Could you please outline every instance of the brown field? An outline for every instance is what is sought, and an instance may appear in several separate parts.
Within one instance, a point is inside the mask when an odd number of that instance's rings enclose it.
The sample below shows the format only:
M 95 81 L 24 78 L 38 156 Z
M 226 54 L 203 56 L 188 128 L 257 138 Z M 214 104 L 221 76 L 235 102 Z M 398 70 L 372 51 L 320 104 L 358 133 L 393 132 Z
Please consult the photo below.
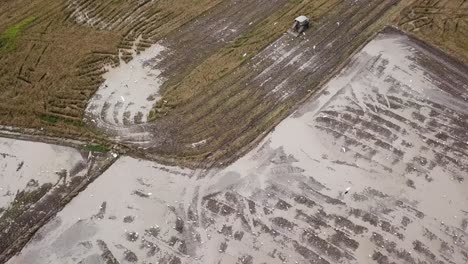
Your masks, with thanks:
M 125 149 L 146 148 L 145 156 L 168 162 L 178 161 L 194 165 L 208 157 L 212 160 L 233 160 L 235 154 L 272 127 L 330 76 L 340 68 L 350 55 L 378 30 L 392 21 L 401 28 L 437 45 L 462 59 L 467 60 L 467 16 L 466 1 L 369 1 L 281 0 L 261 2 L 199 0 L 195 6 L 190 0 L 170 1 L 141 1 L 137 4 L 129 1 L 35 1 L 28 6 L 12 0 L 2 4 L 0 18 L 0 33 L 29 21 L 14 40 L 13 47 L 0 49 L 0 92 L 0 124 L 40 129 L 51 135 L 97 141 L 108 146 L 115 143 L 123 144 Z M 104 65 L 117 65 L 123 61 L 129 62 L 135 54 L 155 43 L 163 43 L 172 51 L 164 56 L 162 74 L 165 79 L 160 92 L 162 99 L 158 101 L 148 116 L 149 123 L 135 125 L 121 124 L 117 126 L 97 125 L 83 119 L 88 102 L 103 81 Z M 282 36 L 294 16 L 306 13 L 314 23 L 306 35 L 297 40 Z M 300 57 L 305 61 L 317 55 L 327 60 L 316 59 L 315 66 L 300 70 L 288 63 Z M 278 63 L 263 59 L 289 50 L 281 45 L 301 45 L 300 49 L 289 54 Z M 286 83 L 291 94 L 284 99 L 268 92 Z M 229 36 L 211 37 L 213 32 L 224 25 L 235 30 Z M 131 135 L 143 131 L 151 134 L 150 145 L 139 144 L 142 139 Z M 274 76 L 276 80 L 263 83 L 255 76 L 265 70 L 270 71 L 263 80 Z M 116 140 L 111 136 L 125 134 L 125 140 Z M 198 142 L 205 143 L 193 147 Z
M 62 136 L 96 138 L 96 134 L 91 133 L 82 125 L 82 119 L 87 102 L 102 81 L 103 65 L 107 63 L 118 63 L 118 49 L 122 52 L 126 60 L 130 59 L 126 52 L 136 36 L 142 34 L 143 38 L 138 48 L 143 48 L 216 5 L 220 1 L 200 0 L 196 6 L 190 0 L 174 1 L 140 1 L 140 5 L 129 1 L 49 1 L 43 0 L 25 4 L 20 1 L 9 1 L 2 3 L 0 15 L 0 32 L 4 32 L 25 20 L 33 18 L 32 23 L 20 33 L 15 42 L 15 48 L 11 50 L 0 49 L 0 77 L 1 101 L 0 110 L 1 114 L 0 123 L 6 125 L 13 125 L 21 127 L 44 128 L 50 133 Z
M 0 84 L 2 102 L 0 106 L 0 124 L 42 129 L 51 135 L 90 139 L 109 145 L 104 131 L 89 126 L 83 119 L 88 101 L 103 81 L 104 65 L 117 65 L 119 52 L 125 62 L 132 57 L 131 49 L 137 37 L 141 36 L 136 49 L 141 51 L 160 40 L 176 50 L 166 58 L 173 62 L 163 73 L 169 79 L 163 85 L 161 94 L 163 98 L 149 117 L 153 122 L 145 128 L 158 135 L 158 144 L 154 144 L 153 158 L 161 157 L 192 162 L 200 161 L 211 155 L 216 159 L 229 157 L 261 133 L 275 124 L 310 90 L 318 85 L 322 77 L 330 75 L 348 56 L 388 20 L 387 16 L 400 10 L 394 6 L 399 1 L 375 1 L 370 4 L 365 1 L 288 1 L 284 0 L 268 1 L 263 4 L 249 6 L 250 1 L 213 1 L 205 0 L 193 5 L 191 1 L 143 1 L 136 5 L 128 1 L 35 1 L 30 5 L 24 5 L 16 1 L 8 1 L 1 7 L 4 11 L 0 17 L 0 32 L 4 32 L 28 19 L 33 22 L 22 30 L 15 41 L 15 48 L 0 54 L 1 71 Z M 327 54 L 338 51 L 331 61 L 316 74 L 320 79 L 306 81 L 308 87 L 304 87 L 290 100 L 282 101 L 266 96 L 265 89 L 259 89 L 254 82 L 247 88 L 238 84 L 251 77 L 249 64 L 259 58 L 254 56 L 274 40 L 293 42 L 280 37 L 289 26 L 293 17 L 301 13 L 309 15 L 315 23 L 305 37 L 317 46 L 317 52 Z M 221 26 L 226 14 L 238 25 L 237 32 L 224 42 L 200 38 L 211 34 L 206 25 Z M 325 45 L 342 32 L 350 33 L 342 36 L 342 43 L 330 48 Z M 191 144 L 208 138 L 207 144 L 193 149 Z M 243 10 L 251 10 L 251 18 L 241 19 Z M 347 18 L 336 28 L 342 14 L 347 14 Z M 193 52 L 198 52 L 196 59 L 187 60 Z M 268 52 L 276 52 L 270 48 L 263 52 L 266 57 Z M 230 14 L 222 9 L 239 11 Z M 205 19 L 203 23 L 197 22 L 197 17 Z M 245 120 L 246 113 L 251 113 L 249 119 Z M 267 62 L 261 66 L 266 67 L 272 62 Z M 130 140 L 127 145 L 134 146 Z
M 289 113 L 292 108 L 332 74 L 351 54 L 385 23 L 388 15 L 397 10 L 399 1 L 335 1 L 312 1 L 300 11 L 314 18 L 316 22 L 303 38 L 295 39 L 282 34 L 288 25 L 292 14 L 273 20 L 239 41 L 234 46 L 209 59 L 176 85 L 166 89 L 161 102 L 168 102 L 160 105 L 155 109 L 166 116 L 157 120 L 155 125 L 169 123 L 169 129 L 165 127 L 162 131 L 170 131 L 170 139 L 164 135 L 162 142 L 151 145 L 155 151 L 163 151 L 170 155 L 176 153 L 195 160 L 212 155 L 215 160 L 222 158 L 234 159 L 237 151 L 256 138 L 263 132 L 270 129 Z M 266 43 L 274 42 L 260 52 L 249 49 L 251 40 L 260 39 Z M 272 28 L 277 20 L 281 21 L 282 28 L 279 32 Z M 204 145 L 194 148 L 190 144 L 206 140 Z M 245 59 L 241 59 L 243 54 L 253 54 Z M 237 61 L 231 65 L 224 62 Z M 279 94 L 289 93 L 285 98 Z M 308 13 L 309 10 L 322 13 Z M 280 90 L 275 94 L 270 92 Z
M 468 220 L 466 188 L 468 132 L 467 116 L 468 0 L 35 0 L 29 1 L 3 0 L 0 6 L 0 136 L 11 138 L 0 141 L 0 264 L 15 255 L 8 263 L 55 263 L 79 259 L 84 263 L 131 263 L 156 257 L 163 263 L 367 263 L 461 263 L 468 261 L 467 240 Z M 296 38 L 285 33 L 295 16 L 303 14 L 311 18 L 311 28 Z M 24 139 L 71 146 L 75 149 L 18 141 Z M 129 154 L 100 177 L 121 152 Z M 134 208 L 150 213 L 138 219 Z M 18 254 L 40 228 L 28 247 Z M 111 214 L 116 207 L 121 221 Z M 154 234 L 154 219 L 161 225 Z M 122 222 L 135 230 L 123 230 Z M 77 204 L 68 203 L 77 194 Z M 350 195 L 342 191 L 353 186 Z M 81 233 L 93 234 L 86 240 Z
M 462 60 L 468 63 L 468 2 L 465 0 L 415 0 L 412 4 L 405 8 L 395 23 L 404 30 L 413 34 L 428 42 L 436 45 Z

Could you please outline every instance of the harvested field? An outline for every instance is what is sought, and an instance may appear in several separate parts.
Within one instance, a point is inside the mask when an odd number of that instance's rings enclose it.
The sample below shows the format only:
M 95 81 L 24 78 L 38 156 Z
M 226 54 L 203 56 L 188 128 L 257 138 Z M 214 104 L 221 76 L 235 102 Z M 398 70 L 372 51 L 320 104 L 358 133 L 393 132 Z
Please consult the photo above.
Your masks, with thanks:
M 264 0 L 199 0 L 195 6 L 192 0 L 120 1 L 63 0 L 59 1 L 39 0 L 25 6 L 21 1 L 9 0 L 2 4 L 0 15 L 0 64 L 9 66 L 0 68 L 0 125 L 43 129 L 49 135 L 98 141 L 108 147 L 115 143 L 134 154 L 162 161 L 196 166 L 213 162 L 231 162 L 282 119 L 288 115 L 297 104 L 312 93 L 339 69 L 348 58 L 377 31 L 392 21 L 401 28 L 441 47 L 466 60 L 466 1 L 460 0 L 426 1 L 372 0 Z M 294 17 L 303 13 L 312 19 L 311 29 L 298 39 L 283 35 Z
M 280 1 L 268 1 L 269 5 L 247 1 L 230 6 L 229 1 L 210 10 L 204 18 L 194 20 L 180 31 L 161 40 L 154 47 L 157 52 L 147 57 L 146 53 L 134 56 L 140 65 L 148 65 L 153 71 L 148 78 L 153 78 L 160 91 L 152 88 L 153 94 L 143 93 L 139 99 L 127 100 L 127 88 L 140 87 L 142 92 L 147 89 L 137 83 L 144 81 L 130 78 L 144 67 L 135 66 L 125 78 L 134 83 L 130 84 L 111 78 L 103 84 L 89 105 L 87 113 L 87 123 L 122 143 L 135 147 L 144 148 L 147 155 L 153 154 L 185 161 L 198 162 L 208 157 L 213 160 L 228 159 L 232 161 L 235 153 L 277 123 L 292 107 L 318 87 L 321 82 L 329 76 L 370 36 L 383 26 L 390 16 L 402 8 L 397 0 L 376 1 L 303 1 L 298 4 L 284 3 Z M 304 13 L 313 18 L 312 28 L 299 38 L 293 38 L 283 33 L 298 13 Z M 150 113 L 147 100 L 157 103 Z M 238 17 L 239 10 L 246 10 Z M 147 119 L 154 122 L 143 123 Z
M 0 89 L 1 93 L 0 116 L 0 124 L 34 128 L 44 128 L 49 134 L 77 138 L 100 138 L 84 127 L 82 122 L 85 108 L 89 100 L 101 83 L 105 65 L 118 65 L 119 57 L 128 62 L 132 57 L 131 51 L 136 39 L 140 36 L 137 49 L 142 50 L 221 2 L 216 0 L 200 0 L 195 6 L 192 0 L 128 1 L 117 1 L 111 0 L 99 1 L 59 0 L 61 1 L 38 0 L 26 5 L 21 1 L 7 0 L 0 6 L 0 66 Z
M 224 169 L 192 170 L 165 166 L 152 162 L 125 157 L 120 159 L 37 233 L 20 254 L 12 258 L 8 263 L 213 263 L 468 263 L 468 201 L 466 177 L 468 173 L 468 71 L 466 67 L 427 45 L 392 28 L 386 28 L 352 58 L 351 62 L 317 94 L 281 123 L 252 151 Z M 279 90 L 279 98 L 289 99 L 289 90 Z
M 430 43 L 435 44 L 468 63 L 468 2 L 465 0 L 417 0 L 403 10 L 396 23 L 400 27 L 404 30 L 413 34 L 421 38 Z
M 13 253 L 24 245 L 31 234 L 47 221 L 49 217 L 59 210 L 70 199 L 70 195 L 88 182 L 93 177 L 99 175 L 112 160 L 108 155 L 54 145 L 10 139 L 0 138 L 0 157 L 1 161 L 0 178 L 0 230 L 0 262 L 2 263 Z
M 191 70 L 205 59 L 236 38 L 240 36 L 259 22 L 269 16 L 272 12 L 285 4 L 285 0 L 244 1 L 225 1 L 208 11 L 200 18 L 195 19 L 188 25 L 161 40 L 138 55 L 134 54 L 135 59 L 127 64 L 121 61 L 120 66 L 111 70 L 103 76 L 106 80 L 88 104 L 87 113 L 87 120 L 107 133 L 114 134 L 120 137 L 141 139 L 141 126 L 126 128 L 134 124 L 145 123 L 148 115 L 157 101 L 161 98 L 158 93 L 160 88 L 166 81 L 177 82 Z M 137 39 L 134 48 L 138 45 L 140 39 Z M 132 135 L 132 131 L 136 129 L 136 133 Z

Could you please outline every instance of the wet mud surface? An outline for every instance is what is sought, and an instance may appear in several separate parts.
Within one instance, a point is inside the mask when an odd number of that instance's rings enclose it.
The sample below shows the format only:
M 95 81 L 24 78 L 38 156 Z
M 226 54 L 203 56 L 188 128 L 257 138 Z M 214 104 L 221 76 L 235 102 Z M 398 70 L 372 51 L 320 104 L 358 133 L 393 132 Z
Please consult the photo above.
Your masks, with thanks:
M 48 219 L 64 206 L 68 201 L 94 177 L 99 176 L 113 158 L 108 155 L 56 145 L 5 138 L 0 138 L 0 259 L 0 263 L 4 263 L 9 257 L 22 248 L 34 232 L 46 223 Z
M 5 211 L 14 201 L 17 194 L 24 190 L 33 190 L 45 184 L 55 185 L 61 183 L 68 182 L 71 177 L 82 174 L 87 166 L 88 159 L 87 152 L 80 153 L 80 152 L 71 148 L 45 144 L 4 138 L 0 138 L 0 157 L 1 161 L 0 180 L 1 184 L 0 189 L 0 211 Z M 0 213 L 1 218 L 2 212 Z
M 153 162 L 123 157 L 73 200 L 53 219 L 41 229 L 22 251 L 8 263 L 280 263 L 466 263 L 468 259 L 468 198 L 466 177 L 468 173 L 468 72 L 466 68 L 437 51 L 388 27 L 353 57 L 350 63 L 317 94 L 281 123 L 252 151 L 224 169 L 194 170 L 163 166 Z

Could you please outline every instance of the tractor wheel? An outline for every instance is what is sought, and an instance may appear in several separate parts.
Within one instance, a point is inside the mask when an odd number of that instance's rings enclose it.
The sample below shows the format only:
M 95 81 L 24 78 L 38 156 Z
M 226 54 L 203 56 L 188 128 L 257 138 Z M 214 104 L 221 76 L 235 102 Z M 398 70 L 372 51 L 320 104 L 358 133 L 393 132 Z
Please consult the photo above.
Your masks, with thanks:
M 299 23 L 296 21 L 295 21 L 292 27 L 290 28 L 295 31 L 297 28 Z
M 305 26 L 300 26 L 298 30 L 297 29 L 298 34 L 302 34 L 305 30 Z

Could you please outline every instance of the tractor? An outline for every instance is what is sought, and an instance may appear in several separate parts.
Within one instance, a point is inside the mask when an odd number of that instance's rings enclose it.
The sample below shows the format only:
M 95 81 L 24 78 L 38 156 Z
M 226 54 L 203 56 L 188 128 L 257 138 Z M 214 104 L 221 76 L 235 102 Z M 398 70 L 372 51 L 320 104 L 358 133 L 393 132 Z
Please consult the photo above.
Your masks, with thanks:
M 307 29 L 309 28 L 310 21 L 309 18 L 303 15 L 301 15 L 295 19 L 293 25 L 288 31 L 289 34 L 295 37 L 297 37 L 301 34 Z

